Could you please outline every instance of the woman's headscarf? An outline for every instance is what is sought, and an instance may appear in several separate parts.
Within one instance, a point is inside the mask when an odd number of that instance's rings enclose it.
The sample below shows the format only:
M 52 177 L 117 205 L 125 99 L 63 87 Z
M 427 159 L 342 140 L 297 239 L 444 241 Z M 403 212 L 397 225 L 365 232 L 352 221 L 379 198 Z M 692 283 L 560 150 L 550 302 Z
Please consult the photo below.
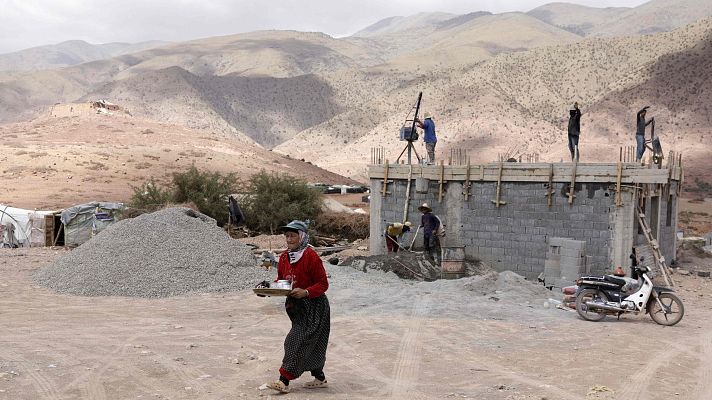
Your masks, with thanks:
M 305 232 L 300 230 L 296 232 L 300 233 L 299 234 L 300 242 L 299 246 L 296 250 L 292 251 L 293 250 L 288 250 L 288 255 L 290 264 L 296 264 L 302 256 L 305 250 L 309 244 L 309 235 Z

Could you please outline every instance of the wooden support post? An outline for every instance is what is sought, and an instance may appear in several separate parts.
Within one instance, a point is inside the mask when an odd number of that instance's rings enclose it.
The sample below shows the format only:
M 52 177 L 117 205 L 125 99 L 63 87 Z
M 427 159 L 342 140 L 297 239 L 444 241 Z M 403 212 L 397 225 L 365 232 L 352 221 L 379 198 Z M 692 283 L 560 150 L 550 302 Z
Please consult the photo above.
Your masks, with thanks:
M 442 159 L 440 162 L 440 172 L 439 193 L 439 202 L 442 202 L 444 189 L 444 162 Z
M 549 179 L 547 194 L 548 200 L 547 198 L 547 203 L 550 208 L 553 204 L 553 183 L 554 169 L 553 164 L 550 164 Z
M 470 193 L 470 185 L 471 187 L 470 178 L 470 168 L 471 168 L 469 159 L 468 158 L 467 165 L 466 177 L 465 182 L 463 188 L 463 194 L 466 202 L 467 201 L 468 201 Z
M 623 164 L 619 161 L 617 166 L 616 191 L 615 203 L 617 207 L 621 207 L 622 205 L 621 183 L 622 179 Z
M 409 163 L 409 173 L 406 191 L 406 196 L 404 204 L 403 218 L 402 220 L 403 222 L 407 221 L 408 210 L 409 206 L 411 188 L 411 184 L 413 171 L 413 165 Z
M 681 194 L 681 190 L 684 182 L 684 172 L 682 160 L 682 153 L 680 153 L 679 156 L 678 161 L 678 165 L 680 169 L 680 177 L 678 182 L 677 193 L 678 198 Z
M 577 160 L 574 160 L 572 168 L 572 173 L 571 180 L 568 197 L 569 197 L 568 202 L 569 204 L 573 204 L 573 200 L 575 196 L 575 188 L 576 176 L 577 164 Z
M 505 205 L 506 203 L 507 202 L 500 201 L 501 195 L 501 185 L 503 170 L 503 162 L 501 159 L 499 163 L 499 168 L 497 184 L 496 193 L 496 199 L 491 201 L 496 205 L 496 209 L 500 207 L 500 205 Z
M 52 246 L 55 247 L 57 243 L 60 235 L 63 231 L 64 229 L 64 225 L 65 224 L 61 223 L 56 236 L 54 239 Z
M 384 169 L 385 167 L 384 173 L 384 177 L 382 189 L 382 197 L 387 197 L 385 196 L 391 192 L 387 192 L 387 186 L 389 182 L 388 179 L 389 168 L 389 164 L 388 160 L 385 160 Z
M 485 167 L 484 164 L 481 164 L 480 167 L 480 176 L 479 180 L 482 181 L 484 181 L 484 171 Z

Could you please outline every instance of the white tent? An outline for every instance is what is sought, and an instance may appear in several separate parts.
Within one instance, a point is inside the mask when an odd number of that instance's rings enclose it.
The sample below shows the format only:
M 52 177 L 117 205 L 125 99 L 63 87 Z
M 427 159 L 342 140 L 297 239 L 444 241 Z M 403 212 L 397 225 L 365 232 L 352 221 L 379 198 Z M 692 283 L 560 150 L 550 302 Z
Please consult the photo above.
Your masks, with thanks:
M 55 211 L 41 211 L 20 209 L 0 204 L 0 225 L 2 225 L 0 239 L 0 247 L 30 247 L 33 236 L 44 238 L 44 216 L 58 213 Z M 42 231 L 41 235 L 33 234 L 33 230 Z

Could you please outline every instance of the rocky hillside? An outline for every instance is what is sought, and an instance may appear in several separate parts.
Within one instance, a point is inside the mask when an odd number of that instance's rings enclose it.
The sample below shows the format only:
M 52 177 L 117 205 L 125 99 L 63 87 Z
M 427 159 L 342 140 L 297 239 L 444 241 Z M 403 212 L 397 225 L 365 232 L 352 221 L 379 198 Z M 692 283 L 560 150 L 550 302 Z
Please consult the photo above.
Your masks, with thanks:
M 638 7 L 601 9 L 555 3 L 524 13 L 492 14 L 478 11 L 458 16 L 436 13 L 385 19 L 348 38 L 336 39 L 323 34 L 286 31 L 266 31 L 197 40 L 86 63 L 58 70 L 0 73 L 0 121 L 19 120 L 38 113 L 56 102 L 86 101 L 102 97 L 119 104 L 137 117 L 182 126 L 190 130 L 220 136 L 230 135 L 242 143 L 254 143 L 353 177 L 363 178 L 371 147 L 385 146 L 392 161 L 404 146 L 396 137 L 419 92 L 424 92 L 424 109 L 434 114 L 439 134 L 438 153 L 445 156 L 452 149 L 470 148 L 473 162 L 493 161 L 501 152 L 540 153 L 545 160 L 556 161 L 567 158 L 565 130 L 568 107 L 576 100 L 584 107 L 582 153 L 587 161 L 603 161 L 617 153 L 617 146 L 630 144 L 631 117 L 643 103 L 651 105 L 659 117 L 658 132 L 671 132 L 669 124 L 700 130 L 712 122 L 703 108 L 708 67 L 704 60 L 712 22 L 709 18 L 689 23 L 712 12 L 712 0 L 654 0 Z M 689 149 L 691 158 L 702 149 L 683 134 L 676 142 L 663 135 L 666 148 Z
M 124 43 L 91 44 L 81 40 L 72 40 L 53 45 L 40 46 L 15 52 L 0 54 L 0 71 L 28 71 L 59 68 L 76 65 L 92 61 L 108 59 L 122 55 L 134 53 L 166 45 L 168 42 L 152 41 L 132 44 Z

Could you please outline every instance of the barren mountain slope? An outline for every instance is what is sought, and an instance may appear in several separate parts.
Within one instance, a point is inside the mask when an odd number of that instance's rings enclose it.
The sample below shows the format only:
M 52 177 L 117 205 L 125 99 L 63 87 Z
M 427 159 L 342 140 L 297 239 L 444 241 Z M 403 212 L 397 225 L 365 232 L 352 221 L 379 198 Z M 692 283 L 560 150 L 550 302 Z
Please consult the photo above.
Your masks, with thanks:
M 438 146 L 441 157 L 452 148 L 470 148 L 473 162 L 492 162 L 500 152 L 513 148 L 522 153 L 539 153 L 553 161 L 567 158 L 565 131 L 568 108 L 575 100 L 582 104 L 584 113 L 583 126 L 588 123 L 588 108 L 611 91 L 627 90 L 643 84 L 649 77 L 648 69 L 661 57 L 678 53 L 695 46 L 709 34 L 712 26 L 708 19 L 673 32 L 641 37 L 601 39 L 592 38 L 572 45 L 540 48 L 515 54 L 502 54 L 489 61 L 459 70 L 442 70 L 407 81 L 360 107 L 362 112 L 351 110 L 350 115 L 365 115 L 360 119 L 338 119 L 342 124 L 341 129 L 354 134 L 348 144 L 329 141 L 334 126 L 328 122 L 304 132 L 276 149 L 296 156 L 306 158 L 345 174 L 356 176 L 365 169 L 360 165 L 368 161 L 371 146 L 386 146 L 392 162 L 405 144 L 396 139 L 398 129 L 420 90 L 425 92 L 425 109 L 434 113 L 440 140 Z M 624 135 L 617 139 L 596 134 L 586 126 L 585 131 L 590 138 L 582 153 L 592 161 L 612 161 L 617 155 L 617 145 L 630 145 L 630 138 Z M 607 152 L 590 152 L 594 140 L 600 141 L 600 145 L 607 148 Z M 694 87 L 690 81 L 677 82 L 688 90 Z M 626 130 L 620 126 L 610 126 L 608 130 Z M 623 113 L 635 112 L 627 108 Z M 333 147 L 322 143 L 333 143 Z
M 370 50 L 345 40 L 335 39 L 320 33 L 308 33 L 289 31 L 265 31 L 192 41 L 117 57 L 109 60 L 100 60 L 58 70 L 21 73 L 0 73 L 0 122 L 16 121 L 23 110 L 37 111 L 57 102 L 71 102 L 113 81 L 150 74 L 140 80 L 147 81 L 153 72 L 175 67 L 188 71 L 193 75 L 210 77 L 228 75 L 290 77 L 345 68 L 354 68 L 381 63 L 380 58 L 371 55 Z
M 639 6 L 624 12 L 617 18 L 596 26 L 590 33 L 597 36 L 614 36 L 648 34 L 672 30 L 707 16 L 712 16 L 712 0 L 652 0 Z
M 455 14 L 439 12 L 433 12 L 425 13 L 425 12 L 406 17 L 402 16 L 396 16 L 385 18 L 373 24 L 368 26 L 353 34 L 352 37 L 374 37 L 410 30 L 421 30 L 425 29 L 430 30 L 434 29 L 440 23 L 456 17 Z
M 698 45 L 682 51 L 661 56 L 655 63 L 648 66 L 640 73 L 645 78 L 640 84 L 609 93 L 600 101 L 593 105 L 584 122 L 588 125 L 587 129 L 609 140 L 630 139 L 635 131 L 635 112 L 644 106 L 651 105 L 647 118 L 655 118 L 655 133 L 661 137 L 665 156 L 670 149 L 683 153 L 686 162 L 686 172 L 712 183 L 712 166 L 709 162 L 711 151 L 709 145 L 711 139 L 712 109 L 712 30 L 707 35 Z
M 627 7 L 610 7 L 602 8 L 590 7 L 574 4 L 559 2 L 544 5 L 527 12 L 527 14 L 550 24 L 579 35 L 584 36 L 588 35 L 594 28 L 602 24 L 618 18 L 626 11 L 631 9 Z
M 83 201 L 128 201 L 133 191 L 130 186 L 138 186 L 153 177 L 160 183 L 170 181 L 172 173 L 186 171 L 192 164 L 202 170 L 233 172 L 244 180 L 261 169 L 299 177 L 312 182 L 352 183 L 352 181 L 309 164 L 274 153 L 230 138 L 187 129 L 179 126 L 158 123 L 122 115 L 95 115 L 89 114 L 69 118 L 43 118 L 29 122 L 0 125 L 0 179 L 4 188 L 2 202 L 18 207 L 48 209 L 61 208 Z
M 152 41 L 132 44 L 126 43 L 91 44 L 81 40 L 72 40 L 52 45 L 40 46 L 10 53 L 0 54 L 0 71 L 26 71 L 58 68 L 75 65 L 91 61 L 105 59 L 158 47 L 168 44 L 168 42 Z
M 164 121 L 196 129 L 248 137 L 260 144 L 269 147 L 285 141 L 301 131 L 331 118 L 341 111 L 341 107 L 334 102 L 332 88 L 316 75 L 303 75 L 290 78 L 258 77 L 246 77 L 235 74 L 220 76 L 207 75 L 199 76 L 177 67 L 171 67 L 163 70 L 150 71 L 126 79 L 115 81 L 87 95 L 82 99 L 107 98 L 130 110 L 133 115 L 159 121 Z

